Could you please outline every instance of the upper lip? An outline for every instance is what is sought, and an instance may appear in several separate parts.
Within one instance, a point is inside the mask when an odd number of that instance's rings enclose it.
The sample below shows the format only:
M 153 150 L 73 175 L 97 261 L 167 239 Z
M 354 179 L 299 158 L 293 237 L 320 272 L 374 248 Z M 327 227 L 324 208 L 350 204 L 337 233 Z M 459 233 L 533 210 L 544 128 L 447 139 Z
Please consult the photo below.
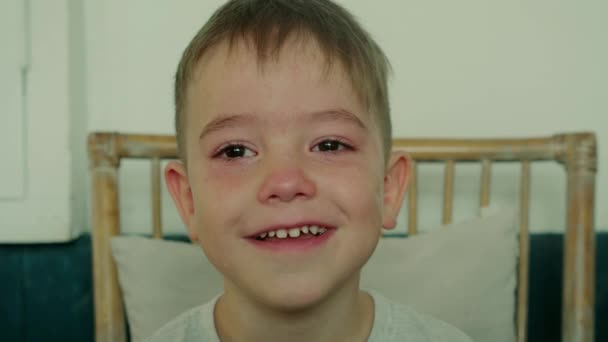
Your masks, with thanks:
M 324 227 L 328 229 L 334 229 L 336 227 L 326 222 L 321 221 L 317 220 L 309 220 L 305 221 L 291 223 L 279 223 L 270 225 L 258 230 L 254 233 L 246 237 L 250 238 L 254 238 L 258 236 L 271 231 L 275 231 L 279 229 L 283 229 L 287 230 L 293 228 L 299 228 L 305 226 L 315 226 Z

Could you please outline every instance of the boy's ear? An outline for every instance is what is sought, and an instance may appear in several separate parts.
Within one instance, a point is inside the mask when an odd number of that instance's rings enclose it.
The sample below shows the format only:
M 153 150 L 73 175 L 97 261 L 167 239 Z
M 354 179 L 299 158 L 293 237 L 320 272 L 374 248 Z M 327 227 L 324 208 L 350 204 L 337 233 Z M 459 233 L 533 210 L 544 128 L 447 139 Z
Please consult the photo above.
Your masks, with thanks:
M 186 170 L 184 164 L 178 161 L 171 161 L 165 166 L 164 175 L 167 188 L 173 200 L 182 220 L 187 227 L 189 236 L 192 241 L 198 241 L 198 234 L 194 225 L 194 210 L 193 197 Z
M 410 157 L 406 154 L 402 152 L 393 152 L 388 163 L 384 180 L 384 200 L 383 223 L 383 227 L 386 229 L 391 229 L 395 228 L 397 222 L 397 218 L 401 207 L 404 195 L 406 191 L 409 178 L 411 161 Z

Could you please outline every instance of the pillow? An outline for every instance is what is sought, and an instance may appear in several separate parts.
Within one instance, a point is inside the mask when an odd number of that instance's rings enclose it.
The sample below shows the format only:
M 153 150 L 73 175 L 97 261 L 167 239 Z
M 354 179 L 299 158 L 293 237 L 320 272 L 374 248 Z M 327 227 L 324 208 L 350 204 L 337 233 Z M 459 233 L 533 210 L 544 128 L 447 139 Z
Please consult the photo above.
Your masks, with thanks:
M 112 253 L 116 262 L 119 280 L 125 306 L 131 337 L 131 341 L 138 342 L 149 336 L 165 324 L 186 310 L 207 302 L 223 291 L 223 277 L 205 257 L 201 248 L 197 245 L 190 243 L 162 240 L 133 236 L 119 236 L 111 239 Z
M 439 318 L 461 329 L 476 341 L 515 341 L 514 325 L 517 249 L 517 232 L 515 228 L 516 214 L 511 211 L 502 211 L 492 215 L 431 230 L 427 233 L 407 238 L 382 238 L 371 259 L 362 270 L 361 284 L 362 288 L 376 291 L 395 301 L 407 304 L 419 311 Z M 223 278 L 207 260 L 199 246 L 188 243 L 167 241 L 131 236 L 112 237 L 111 243 L 129 323 L 132 341 L 141 341 L 169 321 L 188 309 L 205 303 L 222 292 Z
M 378 291 L 388 298 L 410 306 L 419 311 L 440 319 L 460 329 L 476 341 L 515 342 L 515 298 L 517 278 L 518 243 L 517 216 L 514 211 L 505 211 L 497 214 L 439 228 L 404 240 L 392 238 L 382 238 L 375 252 L 362 270 L 361 287 Z

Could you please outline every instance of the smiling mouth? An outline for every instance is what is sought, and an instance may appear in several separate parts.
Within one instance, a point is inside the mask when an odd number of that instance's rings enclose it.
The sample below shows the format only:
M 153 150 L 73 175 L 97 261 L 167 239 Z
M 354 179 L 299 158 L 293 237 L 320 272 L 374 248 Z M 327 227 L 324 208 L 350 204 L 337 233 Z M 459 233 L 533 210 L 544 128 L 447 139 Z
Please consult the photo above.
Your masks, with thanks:
M 275 253 L 298 253 L 316 250 L 327 243 L 335 233 L 337 229 L 333 227 L 326 227 L 318 225 L 304 225 L 304 226 L 288 228 L 282 228 L 271 230 L 252 236 L 246 239 L 258 248 Z
M 327 232 L 328 228 L 320 226 L 314 225 L 306 226 L 285 229 L 280 229 L 268 231 L 254 237 L 255 241 L 279 241 L 283 240 L 304 239 L 308 239 L 321 236 Z

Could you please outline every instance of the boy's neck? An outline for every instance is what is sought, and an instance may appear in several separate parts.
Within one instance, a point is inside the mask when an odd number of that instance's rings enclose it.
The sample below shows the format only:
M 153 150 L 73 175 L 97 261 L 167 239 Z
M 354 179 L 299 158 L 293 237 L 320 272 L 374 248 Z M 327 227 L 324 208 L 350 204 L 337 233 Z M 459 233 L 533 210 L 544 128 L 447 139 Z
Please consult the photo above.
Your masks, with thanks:
M 369 294 L 359 290 L 358 275 L 355 280 L 351 282 L 314 307 L 308 309 L 304 312 L 278 312 L 262 307 L 243 296 L 238 295 L 238 291 L 232 291 L 228 285 L 224 294 L 219 298 L 214 311 L 215 324 L 217 333 L 221 341 L 290 341 L 294 342 L 305 341 L 366 341 L 372 329 L 374 317 L 374 303 Z

